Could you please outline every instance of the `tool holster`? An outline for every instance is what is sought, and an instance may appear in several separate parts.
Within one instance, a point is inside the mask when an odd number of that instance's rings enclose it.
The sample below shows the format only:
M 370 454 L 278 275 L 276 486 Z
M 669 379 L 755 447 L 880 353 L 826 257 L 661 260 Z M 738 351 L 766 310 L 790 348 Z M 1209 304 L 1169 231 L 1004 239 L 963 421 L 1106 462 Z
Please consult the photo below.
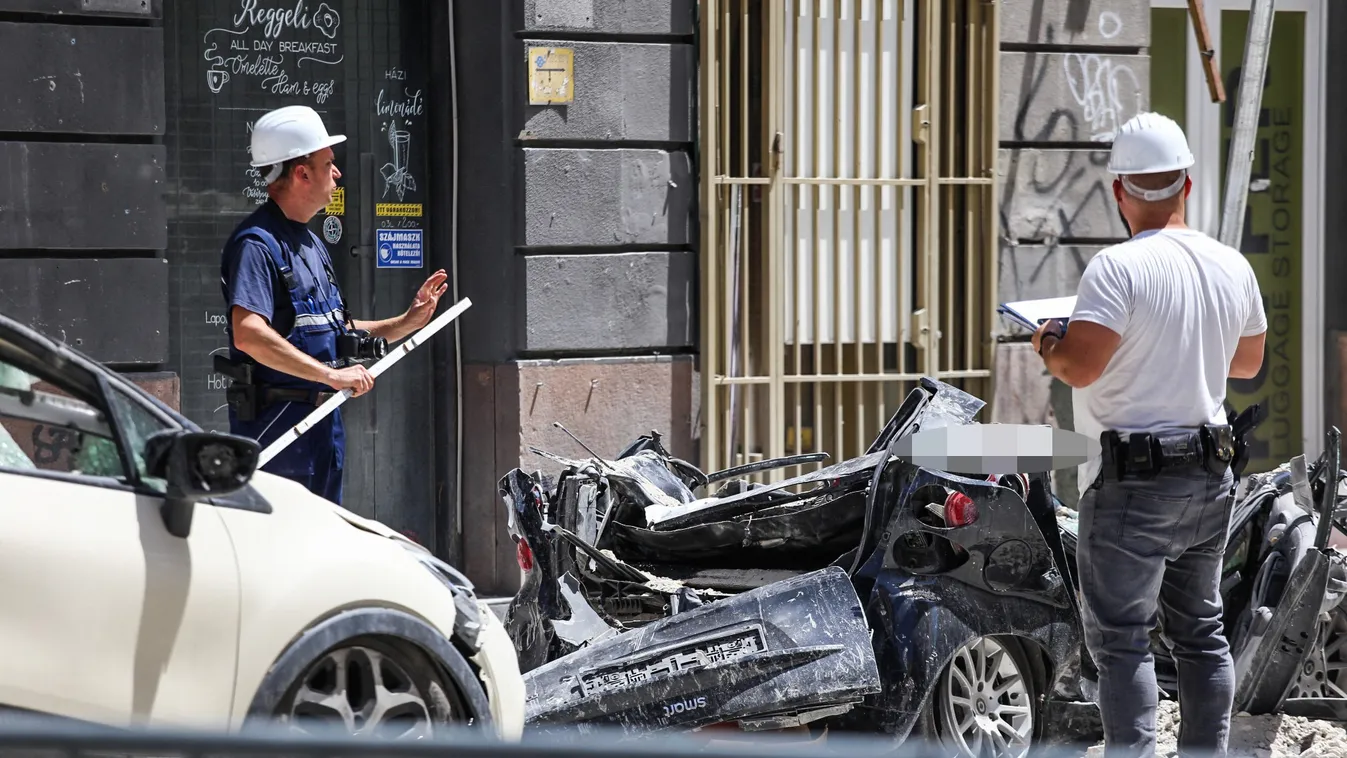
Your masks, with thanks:
M 226 400 L 240 422 L 250 422 L 256 419 L 259 408 L 259 386 L 254 383 L 253 366 L 248 363 L 235 363 L 226 356 L 217 354 L 213 359 L 215 370 L 231 379 L 233 383 L 225 390 Z
M 1171 430 L 1157 433 L 1131 433 L 1125 437 L 1115 430 L 1108 430 L 1101 435 L 1102 459 L 1102 473 L 1108 478 L 1119 480 L 1129 477 L 1139 479 L 1152 479 L 1164 471 L 1177 471 L 1201 466 L 1214 475 L 1222 475 L 1233 461 L 1235 452 L 1234 438 L 1231 425 L 1206 425 L 1192 429 Z

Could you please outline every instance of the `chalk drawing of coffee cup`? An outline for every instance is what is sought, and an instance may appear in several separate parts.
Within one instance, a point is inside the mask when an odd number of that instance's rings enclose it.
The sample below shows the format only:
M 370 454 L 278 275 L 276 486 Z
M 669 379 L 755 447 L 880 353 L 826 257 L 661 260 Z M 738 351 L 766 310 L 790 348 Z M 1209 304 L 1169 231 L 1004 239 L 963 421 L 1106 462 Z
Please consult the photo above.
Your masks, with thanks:
M 211 69 L 206 72 L 208 87 L 213 94 L 220 93 L 225 84 L 229 82 L 230 78 L 229 72 L 221 69 Z
M 312 22 L 317 29 L 328 38 L 333 40 L 341 23 L 340 15 L 332 8 L 328 4 L 324 2 L 318 8 L 313 17 Z

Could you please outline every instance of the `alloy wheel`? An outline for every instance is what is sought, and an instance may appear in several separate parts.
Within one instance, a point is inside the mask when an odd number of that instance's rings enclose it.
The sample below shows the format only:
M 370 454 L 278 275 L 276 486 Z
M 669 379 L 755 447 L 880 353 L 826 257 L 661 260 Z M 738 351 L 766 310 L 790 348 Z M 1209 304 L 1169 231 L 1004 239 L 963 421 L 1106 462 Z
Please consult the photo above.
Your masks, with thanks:
M 389 739 L 416 740 L 432 736 L 435 720 L 432 716 L 432 696 L 422 678 L 413 676 L 407 661 L 393 652 L 362 645 L 330 650 L 308 668 L 298 685 L 282 718 L 293 731 L 331 734 L 335 730 L 357 737 L 366 736 Z
M 1023 758 L 1030 749 L 1034 728 L 1031 690 L 1027 671 L 1022 659 L 1003 643 L 992 637 L 981 637 L 956 650 L 941 683 L 939 718 L 941 740 L 959 755 L 968 757 Z
M 1298 678 L 1288 693 L 1287 698 L 1347 698 L 1347 606 L 1339 605 L 1330 612 L 1330 619 L 1321 633 L 1320 642 L 1307 658 Z

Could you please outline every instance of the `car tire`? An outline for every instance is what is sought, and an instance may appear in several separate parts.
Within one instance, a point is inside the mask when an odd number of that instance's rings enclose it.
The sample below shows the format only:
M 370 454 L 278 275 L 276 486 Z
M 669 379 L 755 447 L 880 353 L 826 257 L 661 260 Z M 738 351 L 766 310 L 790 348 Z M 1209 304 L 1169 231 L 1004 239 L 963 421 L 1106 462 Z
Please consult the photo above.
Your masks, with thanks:
M 329 648 L 304 667 L 277 703 L 273 717 L 285 729 L 313 734 L 416 740 L 437 737 L 452 725 L 469 723 L 472 719 L 465 701 L 455 685 L 426 654 L 408 642 L 374 636 L 349 639 Z
M 979 758 L 987 754 L 1000 758 L 1026 758 L 1034 753 L 1039 720 L 1037 675 L 1022 645 L 1012 638 L 995 636 L 973 638 L 959 647 L 939 675 L 931 696 L 931 707 L 926 709 L 913 730 L 911 738 L 924 742 L 931 755 L 964 758 Z

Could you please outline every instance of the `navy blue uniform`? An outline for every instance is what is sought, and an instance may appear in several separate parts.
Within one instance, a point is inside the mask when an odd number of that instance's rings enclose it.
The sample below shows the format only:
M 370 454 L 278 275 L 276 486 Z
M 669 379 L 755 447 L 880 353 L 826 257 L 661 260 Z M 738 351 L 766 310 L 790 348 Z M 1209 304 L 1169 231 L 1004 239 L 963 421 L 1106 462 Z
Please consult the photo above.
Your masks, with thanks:
M 227 311 L 237 305 L 268 318 L 273 328 L 300 351 L 329 366 L 338 367 L 337 336 L 347 331 L 345 309 L 325 245 L 306 225 L 290 220 L 273 200 L 269 200 L 239 224 L 222 250 L 221 281 Z M 229 323 L 230 358 L 236 363 L 253 362 L 254 382 L 259 385 L 256 419 L 242 422 L 231 405 L 229 412 L 231 433 L 256 439 L 264 448 L 315 410 L 318 392 L 332 392 L 334 388 L 270 369 L 235 347 L 231 319 Z M 345 439 L 341 411 L 339 407 L 263 466 L 263 470 L 299 482 L 310 491 L 341 505 Z M 268 389 L 308 391 L 310 399 L 268 402 Z

